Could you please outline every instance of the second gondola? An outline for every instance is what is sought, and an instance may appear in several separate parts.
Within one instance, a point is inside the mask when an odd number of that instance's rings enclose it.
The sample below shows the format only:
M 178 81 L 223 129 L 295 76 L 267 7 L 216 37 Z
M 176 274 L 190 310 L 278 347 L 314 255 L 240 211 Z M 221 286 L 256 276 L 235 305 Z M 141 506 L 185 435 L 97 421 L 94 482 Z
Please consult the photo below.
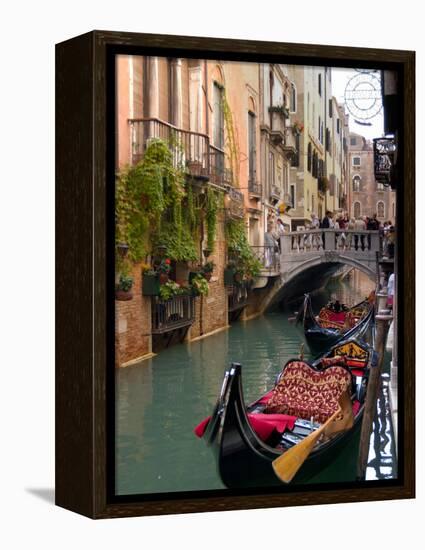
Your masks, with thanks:
M 348 338 L 362 338 L 369 330 L 374 321 L 374 306 L 372 302 L 367 299 L 357 304 L 351 308 L 348 308 L 338 302 L 331 303 L 321 309 L 318 316 L 314 316 L 310 294 L 305 294 L 304 301 L 302 307 L 297 315 L 296 324 L 302 328 L 306 342 L 313 354 L 317 354 L 322 353 L 339 342 Z

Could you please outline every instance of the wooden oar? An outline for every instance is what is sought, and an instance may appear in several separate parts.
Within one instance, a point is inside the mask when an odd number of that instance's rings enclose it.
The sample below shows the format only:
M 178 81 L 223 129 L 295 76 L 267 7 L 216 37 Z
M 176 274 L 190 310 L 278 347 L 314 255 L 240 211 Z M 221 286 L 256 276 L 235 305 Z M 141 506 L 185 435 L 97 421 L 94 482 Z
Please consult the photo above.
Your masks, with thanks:
M 332 435 L 349 429 L 353 426 L 354 420 L 352 409 L 352 404 L 347 392 L 343 392 L 339 400 L 339 409 L 319 428 L 293 447 L 284 452 L 281 456 L 274 460 L 272 464 L 275 473 L 279 479 L 285 483 L 289 483 L 310 454 L 314 446 L 323 433 L 327 438 Z

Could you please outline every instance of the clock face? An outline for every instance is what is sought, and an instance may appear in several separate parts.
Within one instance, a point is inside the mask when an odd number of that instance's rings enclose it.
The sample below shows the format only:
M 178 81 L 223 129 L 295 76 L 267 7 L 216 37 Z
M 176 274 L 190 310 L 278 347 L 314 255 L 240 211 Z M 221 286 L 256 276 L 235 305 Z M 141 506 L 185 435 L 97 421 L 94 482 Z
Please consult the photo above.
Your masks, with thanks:
M 346 86 L 344 95 L 346 107 L 349 112 L 356 120 L 365 121 L 373 118 L 378 115 L 382 108 L 382 97 L 380 77 L 372 73 L 376 71 L 362 70 L 350 79 Z

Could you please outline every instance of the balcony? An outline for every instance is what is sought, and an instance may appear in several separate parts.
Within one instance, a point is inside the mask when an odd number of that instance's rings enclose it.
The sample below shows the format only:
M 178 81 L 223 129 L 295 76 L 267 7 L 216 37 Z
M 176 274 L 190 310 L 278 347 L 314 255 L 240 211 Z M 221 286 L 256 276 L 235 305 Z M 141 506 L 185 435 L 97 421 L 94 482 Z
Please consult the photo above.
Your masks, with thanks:
M 262 185 L 259 183 L 254 180 L 256 179 L 249 179 L 248 186 L 249 196 L 255 198 L 260 199 L 262 194 Z
M 277 203 L 281 198 L 281 190 L 278 186 L 274 185 L 271 185 L 270 190 L 270 202 L 273 204 Z
M 232 172 L 225 167 L 225 152 L 222 150 L 212 145 L 209 146 L 210 170 L 210 181 L 215 185 L 225 190 L 232 185 L 233 179 Z
M 281 146 L 285 154 L 287 159 L 291 162 L 295 161 L 298 153 L 295 135 L 293 131 L 285 131 L 285 138 L 284 142 Z
M 134 165 L 142 159 L 150 140 L 155 138 L 160 139 L 168 143 L 172 153 L 174 166 L 184 166 L 188 173 L 196 178 L 204 178 L 209 179 L 210 171 L 210 152 L 209 139 L 207 135 L 202 134 L 180 129 L 168 123 L 155 118 L 150 118 L 146 119 L 129 119 L 131 143 L 131 161 Z
M 184 295 L 176 296 L 169 300 L 163 301 L 158 297 L 152 297 L 152 334 L 162 334 L 179 329 L 188 327 L 193 324 L 195 315 L 194 300 L 194 296 Z
M 202 181 L 208 181 L 223 190 L 232 185 L 233 179 L 231 171 L 225 167 L 225 155 L 224 151 L 210 144 L 209 136 L 203 134 L 180 129 L 164 121 L 154 118 L 145 119 L 129 119 L 131 146 L 131 164 L 136 164 L 142 159 L 150 140 L 155 138 L 160 139 L 168 143 L 173 156 L 173 163 L 175 167 L 182 166 L 188 175 L 195 179 Z

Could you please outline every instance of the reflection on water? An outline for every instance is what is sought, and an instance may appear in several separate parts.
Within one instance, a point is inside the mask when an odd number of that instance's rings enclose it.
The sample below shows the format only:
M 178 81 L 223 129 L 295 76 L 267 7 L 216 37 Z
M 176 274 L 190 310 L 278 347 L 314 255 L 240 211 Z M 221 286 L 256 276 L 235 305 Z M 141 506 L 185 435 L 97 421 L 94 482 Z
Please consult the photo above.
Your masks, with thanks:
M 221 384 L 225 368 L 232 360 L 243 364 L 243 384 L 245 401 L 250 402 L 270 388 L 283 363 L 298 355 L 302 338 L 294 324 L 288 321 L 289 312 L 274 312 L 248 322 L 235 323 L 231 328 L 194 343 L 174 346 L 137 365 L 117 370 L 116 381 L 116 494 L 129 494 L 216 489 L 224 488 L 218 476 L 211 451 L 192 433 L 195 425 L 212 412 Z M 343 283 L 333 282 L 315 297 L 315 308 L 326 302 L 334 295 L 349 305 L 364 299 L 374 284 L 363 276 L 359 281 Z M 339 464 L 335 464 L 314 481 L 355 479 L 355 455 L 348 447 L 340 457 Z

